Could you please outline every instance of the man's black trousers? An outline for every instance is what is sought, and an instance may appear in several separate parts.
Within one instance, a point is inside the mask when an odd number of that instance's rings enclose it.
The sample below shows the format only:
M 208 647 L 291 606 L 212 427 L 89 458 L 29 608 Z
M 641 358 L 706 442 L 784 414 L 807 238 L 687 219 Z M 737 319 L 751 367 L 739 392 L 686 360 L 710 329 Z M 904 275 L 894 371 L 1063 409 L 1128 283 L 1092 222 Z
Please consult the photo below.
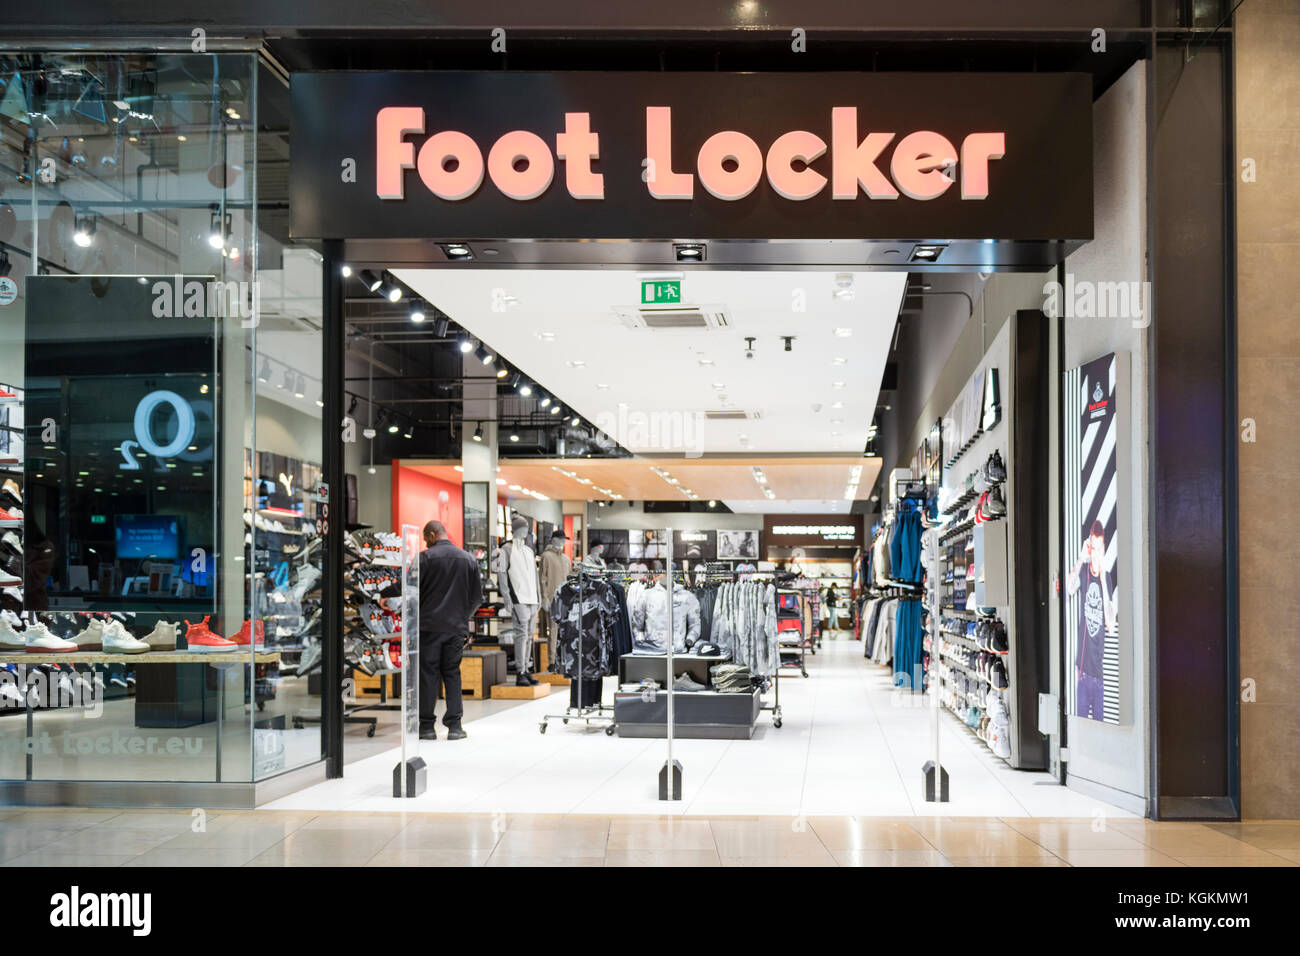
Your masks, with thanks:
M 421 730 L 436 728 L 436 707 L 441 690 L 445 687 L 446 702 L 443 722 L 446 727 L 459 727 L 462 721 L 463 705 L 460 669 L 466 635 L 445 633 L 426 635 L 422 633 L 420 637 L 420 716 Z

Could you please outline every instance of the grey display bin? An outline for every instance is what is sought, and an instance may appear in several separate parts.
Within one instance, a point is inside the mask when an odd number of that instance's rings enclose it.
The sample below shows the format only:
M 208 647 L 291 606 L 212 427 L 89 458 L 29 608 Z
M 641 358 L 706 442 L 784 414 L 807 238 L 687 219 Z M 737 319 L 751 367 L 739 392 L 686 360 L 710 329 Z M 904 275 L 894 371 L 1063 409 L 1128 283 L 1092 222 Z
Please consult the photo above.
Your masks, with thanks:
M 752 736 L 761 707 L 761 696 L 757 689 L 749 693 L 722 693 L 714 691 L 682 691 L 674 693 L 674 736 L 678 738 L 711 739 L 748 739 Z M 661 692 L 648 699 L 639 692 L 615 693 L 615 725 L 617 734 L 621 737 L 666 738 L 667 693 Z

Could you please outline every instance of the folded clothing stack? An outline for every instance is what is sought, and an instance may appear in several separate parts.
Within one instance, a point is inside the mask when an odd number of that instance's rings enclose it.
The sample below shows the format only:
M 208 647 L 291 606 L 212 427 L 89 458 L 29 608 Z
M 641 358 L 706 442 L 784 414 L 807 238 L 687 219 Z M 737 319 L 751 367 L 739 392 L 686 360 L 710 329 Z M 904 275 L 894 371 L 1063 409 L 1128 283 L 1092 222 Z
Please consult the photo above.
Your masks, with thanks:
M 748 693 L 752 691 L 753 685 L 750 669 L 746 666 L 732 663 L 717 664 L 709 669 L 713 686 L 716 691 L 724 693 Z

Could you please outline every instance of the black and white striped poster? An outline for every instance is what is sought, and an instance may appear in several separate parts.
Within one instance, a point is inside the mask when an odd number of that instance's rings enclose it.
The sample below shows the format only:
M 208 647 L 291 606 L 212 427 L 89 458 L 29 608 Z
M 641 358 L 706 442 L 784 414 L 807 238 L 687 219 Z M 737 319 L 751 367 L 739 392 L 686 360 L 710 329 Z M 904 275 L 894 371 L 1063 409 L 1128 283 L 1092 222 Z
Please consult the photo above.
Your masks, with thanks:
M 1068 712 L 1077 717 L 1118 724 L 1121 718 L 1119 603 L 1119 472 L 1117 460 L 1120 437 L 1117 378 L 1118 355 L 1111 353 L 1066 373 L 1063 395 L 1066 461 L 1064 506 L 1066 510 L 1064 549 Z

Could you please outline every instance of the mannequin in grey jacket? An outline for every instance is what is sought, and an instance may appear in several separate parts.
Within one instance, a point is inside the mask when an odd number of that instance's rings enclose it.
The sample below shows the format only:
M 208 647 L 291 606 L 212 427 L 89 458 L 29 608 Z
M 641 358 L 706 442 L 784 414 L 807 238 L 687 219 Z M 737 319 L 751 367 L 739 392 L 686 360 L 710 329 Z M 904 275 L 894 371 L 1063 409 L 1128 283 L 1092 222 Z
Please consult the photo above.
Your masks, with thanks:
M 541 591 L 538 579 L 536 556 L 528 543 L 529 521 L 521 515 L 515 515 L 512 521 L 512 540 L 505 543 L 494 557 L 493 565 L 504 610 L 510 617 L 514 633 L 514 645 L 517 676 L 516 683 L 520 686 L 532 686 L 540 682 L 531 675 L 533 642 Z
M 668 596 L 665 584 L 661 581 L 657 586 L 650 588 L 631 611 L 634 651 L 644 653 L 663 653 L 667 651 L 668 628 Z M 684 653 L 698 640 L 700 632 L 700 610 L 698 598 L 678 583 L 673 590 L 673 653 Z
M 563 530 L 556 530 L 552 535 L 550 543 L 541 556 L 540 586 L 541 608 L 540 615 L 548 649 L 548 660 L 555 661 L 555 641 L 558 631 L 558 623 L 551 618 L 549 609 L 556 592 L 565 581 L 571 570 L 571 560 L 565 553 L 564 548 L 567 538 Z

